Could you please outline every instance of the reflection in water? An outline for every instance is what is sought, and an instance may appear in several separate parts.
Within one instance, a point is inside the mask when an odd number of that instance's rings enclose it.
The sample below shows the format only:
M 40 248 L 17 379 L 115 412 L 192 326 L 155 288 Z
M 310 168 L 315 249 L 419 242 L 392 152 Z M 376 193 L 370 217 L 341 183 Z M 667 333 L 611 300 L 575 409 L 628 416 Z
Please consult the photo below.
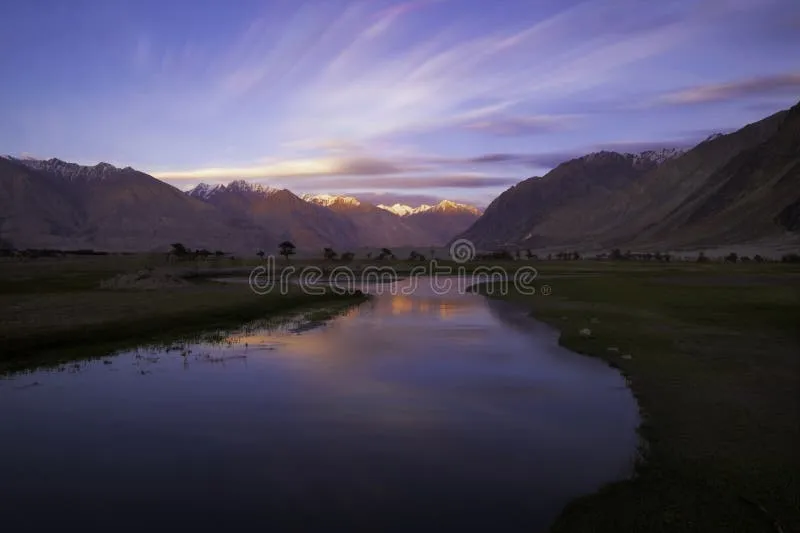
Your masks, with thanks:
M 348 530 L 381 531 L 444 530 L 537 531 L 545 527 L 569 500 L 630 473 L 636 442 L 637 408 L 621 376 L 600 362 L 558 348 L 553 330 L 529 320 L 515 308 L 474 295 L 436 295 L 422 283 L 412 296 L 382 294 L 324 326 L 302 317 L 281 326 L 270 322 L 232 334 L 211 334 L 201 341 L 158 349 L 147 347 L 108 358 L 0 380 L 0 500 L 9 530 L 32 530 L 81 521 L 82 529 L 161 526 L 204 531 L 250 529 L 315 531 Z

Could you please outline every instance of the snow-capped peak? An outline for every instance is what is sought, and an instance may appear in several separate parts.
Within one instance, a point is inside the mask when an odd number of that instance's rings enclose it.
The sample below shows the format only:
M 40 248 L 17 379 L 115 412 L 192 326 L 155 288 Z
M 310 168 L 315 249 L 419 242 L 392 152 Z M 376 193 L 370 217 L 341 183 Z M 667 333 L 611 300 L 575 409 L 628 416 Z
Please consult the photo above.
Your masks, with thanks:
M 397 215 L 405 217 L 430 211 L 441 212 L 462 212 L 464 211 L 475 214 L 480 214 L 480 211 L 475 207 L 447 200 L 443 200 L 435 205 L 423 204 L 417 207 L 413 207 L 403 204 L 396 203 L 390 206 L 380 204 L 377 207 L 387 210 Z
M 243 179 L 239 179 L 230 182 L 225 188 L 226 191 L 231 192 L 253 193 L 257 193 L 265 195 L 270 195 L 279 191 L 279 189 L 255 183 L 251 183 Z
M 80 180 L 103 180 L 117 175 L 124 172 L 134 171 L 129 167 L 120 169 L 106 162 L 101 162 L 93 166 L 81 165 L 74 163 L 66 162 L 56 158 L 52 158 L 47 160 L 42 160 L 25 157 L 20 159 L 14 158 L 9 158 L 15 161 L 33 169 L 54 174 L 62 177 L 71 181 Z
M 202 183 L 185 192 L 190 196 L 208 201 L 212 196 L 223 192 L 240 193 L 253 193 L 268 196 L 280 191 L 278 189 L 258 184 L 250 183 L 244 180 L 236 180 L 231 182 L 227 186 L 222 184 L 213 185 Z
M 305 194 L 300 197 L 305 201 L 328 207 L 335 205 L 359 206 L 361 203 L 358 199 L 348 196 L 342 196 L 326 194 Z
M 625 154 L 628 156 L 632 156 L 635 164 L 640 164 L 646 162 L 651 162 L 659 165 L 669 160 L 674 159 L 684 154 L 686 151 L 676 148 L 663 148 L 659 150 L 650 150 L 635 154 Z
M 636 167 L 649 166 L 658 166 L 669 160 L 674 159 L 684 154 L 686 151 L 676 148 L 663 148 L 656 150 L 649 150 L 637 153 L 622 153 L 605 150 L 588 154 L 577 159 L 587 162 L 598 161 L 622 161 L 626 160 Z
M 436 205 L 430 208 L 430 210 L 441 212 L 466 212 L 477 215 L 480 215 L 480 210 L 473 206 L 459 203 L 449 200 L 443 200 Z
M 222 189 L 225 186 L 221 185 L 212 185 L 204 183 L 201 183 L 196 186 L 188 191 L 187 192 L 188 195 L 194 197 L 206 200 Z
M 421 209 L 424 210 L 428 209 L 432 207 L 424 204 L 417 208 L 413 208 L 404 204 L 396 203 L 390 206 L 382 204 L 379 204 L 377 207 L 391 212 L 399 216 L 407 216 L 413 214 Z

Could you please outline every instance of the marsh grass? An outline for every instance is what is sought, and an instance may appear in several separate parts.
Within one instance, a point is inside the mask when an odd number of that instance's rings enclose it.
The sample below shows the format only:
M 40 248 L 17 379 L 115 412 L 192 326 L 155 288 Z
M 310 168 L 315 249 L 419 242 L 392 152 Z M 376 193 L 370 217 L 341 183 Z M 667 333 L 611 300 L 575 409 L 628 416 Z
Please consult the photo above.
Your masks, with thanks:
M 753 268 L 745 265 L 673 266 L 665 270 L 635 265 L 587 269 L 565 266 L 542 273 L 540 282 L 552 286 L 552 296 L 510 294 L 504 297 L 530 307 L 534 316 L 561 330 L 560 343 L 572 350 L 603 358 L 626 375 L 642 409 L 643 421 L 639 431 L 647 445 L 634 479 L 609 485 L 596 494 L 571 503 L 553 527 L 552 531 L 699 531 L 800 531 L 800 488 L 798 484 L 800 437 L 800 341 L 797 326 L 800 321 L 800 275 L 793 268 Z M 592 276 L 555 276 L 579 271 L 600 273 Z M 583 327 L 592 330 L 589 338 L 579 335 Z
M 229 330 L 261 318 L 278 316 L 304 309 L 313 310 L 319 323 L 338 309 L 363 301 L 366 296 L 340 295 L 328 291 L 323 294 L 310 295 L 298 290 L 285 294 L 256 295 L 246 286 L 194 280 L 185 287 L 151 291 L 123 290 L 100 290 L 99 285 L 102 280 L 133 268 L 146 267 L 146 261 L 136 256 L 35 261 L 27 265 L 20 262 L 0 264 L 0 347 L 0 373 L 16 372 L 44 366 L 56 366 L 65 361 L 96 357 L 118 350 L 144 344 L 168 342 L 189 337 L 205 331 Z

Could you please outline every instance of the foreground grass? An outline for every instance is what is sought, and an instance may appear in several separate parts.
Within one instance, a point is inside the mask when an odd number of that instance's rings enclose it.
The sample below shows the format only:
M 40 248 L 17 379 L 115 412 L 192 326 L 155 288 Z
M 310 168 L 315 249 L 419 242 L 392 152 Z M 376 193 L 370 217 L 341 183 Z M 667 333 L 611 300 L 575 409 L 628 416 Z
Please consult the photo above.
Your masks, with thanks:
M 111 275 L 138 265 L 134 259 L 104 261 L 93 258 L 89 261 L 38 262 L 25 270 L 15 264 L 6 267 L 0 287 L 0 374 L 59 364 L 69 360 L 100 356 L 114 350 L 154 342 L 167 342 L 195 334 L 203 330 L 233 328 L 252 320 L 305 309 L 316 309 L 314 316 L 316 320 L 363 300 L 363 296 L 338 295 L 330 291 L 314 295 L 296 291 L 283 295 L 276 293 L 260 296 L 253 293 L 247 285 L 204 282 L 191 283 L 184 287 L 145 291 L 131 290 L 99 290 L 99 282 Z
M 546 267 L 540 281 L 553 289 L 551 296 L 494 295 L 529 305 L 535 317 L 561 329 L 560 343 L 573 350 L 604 358 L 627 375 L 644 414 L 640 431 L 648 445 L 635 479 L 613 484 L 569 506 L 551 530 L 558 532 L 591 531 L 700 531 L 800 531 L 800 380 L 800 273 L 784 268 L 755 268 L 733 265 L 675 266 L 668 269 L 584 264 Z M 587 339 L 578 333 L 585 327 L 592 331 Z

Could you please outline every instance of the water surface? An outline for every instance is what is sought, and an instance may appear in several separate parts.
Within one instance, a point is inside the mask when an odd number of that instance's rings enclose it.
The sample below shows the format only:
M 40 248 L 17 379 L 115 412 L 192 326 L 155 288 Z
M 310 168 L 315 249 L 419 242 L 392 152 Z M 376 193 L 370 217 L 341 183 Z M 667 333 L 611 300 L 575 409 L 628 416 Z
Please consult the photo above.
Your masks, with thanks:
M 77 525 L 84 531 L 178 528 L 197 531 L 259 530 L 264 531 L 543 531 L 568 501 L 630 474 L 636 446 L 637 407 L 621 375 L 601 362 L 557 347 L 555 332 L 505 303 L 469 294 L 438 295 L 421 283 L 412 296 L 383 294 L 319 328 L 297 326 L 232 333 L 221 343 L 188 344 L 169 350 L 143 348 L 106 358 L 0 379 L 0 518 L 6 531 L 32 531 Z

